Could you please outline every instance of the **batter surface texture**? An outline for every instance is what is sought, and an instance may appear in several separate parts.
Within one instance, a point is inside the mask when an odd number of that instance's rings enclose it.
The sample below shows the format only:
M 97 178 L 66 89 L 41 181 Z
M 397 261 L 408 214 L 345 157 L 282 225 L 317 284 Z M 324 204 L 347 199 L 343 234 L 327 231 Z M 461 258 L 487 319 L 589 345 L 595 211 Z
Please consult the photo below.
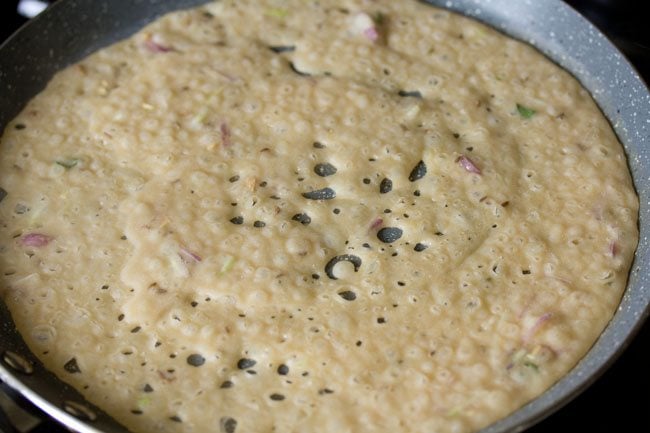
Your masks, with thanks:
M 60 72 L 6 129 L 0 144 L 0 292 L 25 340 L 46 366 L 134 432 L 475 432 L 533 399 L 569 371 L 590 348 L 618 306 L 636 245 L 638 203 L 621 145 L 588 93 L 568 74 L 530 47 L 469 19 L 414 1 L 225 0 L 163 17 L 134 35 Z

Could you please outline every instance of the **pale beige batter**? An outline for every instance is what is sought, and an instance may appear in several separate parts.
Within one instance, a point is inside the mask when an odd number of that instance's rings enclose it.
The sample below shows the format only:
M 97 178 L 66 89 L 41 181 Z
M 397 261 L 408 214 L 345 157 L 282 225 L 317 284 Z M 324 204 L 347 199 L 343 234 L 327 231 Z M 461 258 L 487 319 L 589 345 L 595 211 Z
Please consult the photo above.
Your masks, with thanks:
M 0 255 L 1 293 L 27 343 L 49 368 L 135 432 L 472 432 L 504 416 L 547 389 L 579 361 L 598 336 L 618 306 L 637 241 L 637 200 L 620 143 L 587 92 L 570 76 L 531 48 L 466 18 L 413 1 L 226 0 L 166 16 L 133 36 L 59 73 L 5 130 L 0 147 Z

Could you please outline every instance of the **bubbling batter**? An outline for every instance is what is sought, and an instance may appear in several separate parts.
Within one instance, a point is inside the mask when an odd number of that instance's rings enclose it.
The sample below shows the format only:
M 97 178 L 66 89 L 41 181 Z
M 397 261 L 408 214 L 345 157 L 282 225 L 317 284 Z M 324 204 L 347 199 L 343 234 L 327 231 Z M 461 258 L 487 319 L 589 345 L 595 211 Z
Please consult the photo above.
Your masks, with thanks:
M 638 204 L 621 145 L 588 93 L 567 73 L 531 48 L 469 19 L 414 1 L 225 0 L 165 16 L 134 35 L 58 73 L 6 128 L 0 146 L 0 291 L 27 343 L 46 366 L 134 432 L 472 432 L 500 419 L 543 392 L 571 369 L 590 348 L 618 306 L 636 245 Z

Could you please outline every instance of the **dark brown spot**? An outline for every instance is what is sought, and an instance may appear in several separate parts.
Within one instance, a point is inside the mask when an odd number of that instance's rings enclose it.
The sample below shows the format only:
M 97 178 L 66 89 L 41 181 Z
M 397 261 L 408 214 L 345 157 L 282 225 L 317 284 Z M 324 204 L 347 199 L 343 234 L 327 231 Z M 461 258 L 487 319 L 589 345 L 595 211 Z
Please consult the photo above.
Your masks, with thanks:
M 342 291 L 337 294 L 346 301 L 352 301 L 356 300 L 357 297 L 355 292 L 351 291 Z
M 420 91 L 410 91 L 400 90 L 397 94 L 401 97 L 414 97 L 420 99 L 422 99 L 422 95 Z
M 81 373 L 81 371 L 78 365 L 76 358 L 72 358 L 64 364 L 64 370 L 68 372 L 69 373 L 74 374 Z
M 288 46 L 269 46 L 269 49 L 275 53 L 282 53 L 291 52 L 295 51 L 296 47 L 292 45 Z
M 222 417 L 220 420 L 220 427 L 221 433 L 235 433 L 237 425 L 237 422 L 234 418 L 230 417 Z

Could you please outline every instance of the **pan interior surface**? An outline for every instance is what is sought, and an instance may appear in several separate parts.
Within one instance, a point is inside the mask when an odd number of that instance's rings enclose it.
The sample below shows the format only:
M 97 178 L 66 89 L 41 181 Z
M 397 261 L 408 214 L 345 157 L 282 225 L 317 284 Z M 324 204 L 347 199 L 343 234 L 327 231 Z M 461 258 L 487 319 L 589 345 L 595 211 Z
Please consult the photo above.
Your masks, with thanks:
M 641 237 L 645 234 L 644 223 L 647 217 L 648 186 L 638 180 L 650 177 L 645 146 L 649 136 L 647 118 L 636 113 L 650 113 L 649 92 L 630 66 L 604 37 L 562 2 L 522 2 L 515 5 L 505 1 L 446 1 L 433 3 L 481 20 L 504 32 L 534 45 L 578 78 L 590 91 L 609 119 L 628 153 L 630 166 L 641 203 L 640 219 Z M 41 89 L 54 71 L 79 59 L 91 51 L 128 35 L 150 19 L 171 9 L 188 7 L 201 2 L 138 2 L 132 4 L 64 1 L 38 19 L 5 45 L 0 52 L 0 76 L 3 88 L 0 97 L 3 107 L 9 107 L 0 114 L 0 124 L 4 125 L 19 111 L 30 96 L 22 93 L 26 89 L 33 94 Z M 637 252 L 627 291 L 616 315 L 596 345 L 576 368 L 549 391 L 520 410 L 484 430 L 488 432 L 511 431 L 524 428 L 556 408 L 587 385 L 609 364 L 647 315 L 650 296 L 640 269 L 645 269 L 647 257 L 645 246 L 641 245 Z M 3 333 L 1 348 L 24 356 L 34 365 L 35 372 L 30 375 L 17 375 L 10 370 L 2 371 L 3 379 L 36 400 L 36 394 L 46 397 L 39 403 L 56 416 L 68 418 L 64 421 L 73 422 L 67 413 L 58 409 L 64 400 L 82 401 L 80 396 L 48 374 L 26 348 L 17 333 L 13 332 L 10 315 L 3 309 L 1 318 L 8 332 Z M 61 32 L 61 40 L 43 44 L 35 39 L 41 25 L 54 29 L 58 20 L 68 22 L 86 22 L 97 30 L 95 36 L 80 38 L 85 32 L 74 26 L 64 25 L 71 33 Z M 89 428 L 79 423 L 70 426 L 80 431 L 126 431 L 96 410 L 100 417 Z M 14 57 L 28 45 L 31 54 L 21 59 Z M 124 20 L 126 8 L 134 8 L 128 23 Z M 50 58 L 52 63 L 42 62 L 42 58 Z

